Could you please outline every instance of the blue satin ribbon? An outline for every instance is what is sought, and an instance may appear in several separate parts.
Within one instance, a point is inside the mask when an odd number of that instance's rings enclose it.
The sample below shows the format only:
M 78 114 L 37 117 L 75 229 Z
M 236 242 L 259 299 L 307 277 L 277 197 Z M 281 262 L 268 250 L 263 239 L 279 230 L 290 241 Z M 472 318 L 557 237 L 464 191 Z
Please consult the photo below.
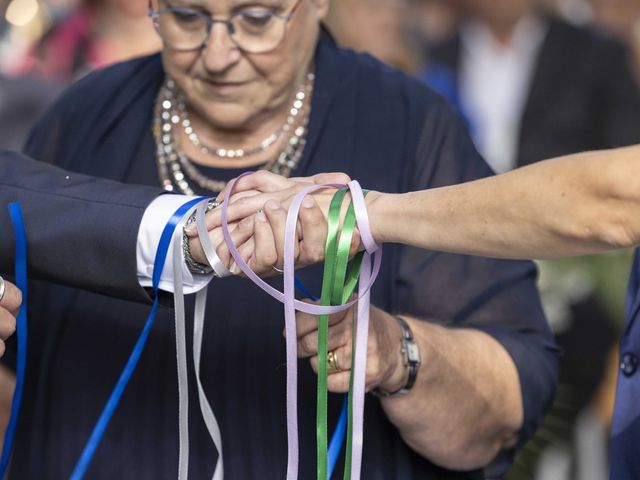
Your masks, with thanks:
M 71 480 L 79 480 L 84 477 L 109 423 L 136 368 L 155 320 L 159 304 L 158 291 L 159 283 L 174 230 L 186 213 L 203 198 L 197 198 L 181 206 L 172 216 L 163 230 L 159 243 L 154 264 L 152 283 L 154 294 L 154 302 L 144 327 L 124 368 L 97 422 L 77 464 L 71 476 Z M 22 291 L 23 301 L 17 320 L 17 337 L 18 345 L 16 383 L 12 404 L 11 414 L 5 435 L 0 465 L 0 478 L 4 478 L 9 462 L 24 389 L 24 382 L 26 370 L 27 339 L 27 244 L 23 218 L 19 204 L 11 203 L 8 209 L 12 220 L 16 242 L 15 263 L 16 286 Z M 341 413 L 329 446 L 328 459 L 329 466 L 328 479 L 335 469 L 344 441 L 347 416 L 347 400 L 346 394 Z M 296 278 L 296 287 L 313 300 L 318 299 Z
M 205 198 L 196 198 L 186 203 L 177 209 L 164 228 L 159 243 L 155 259 L 152 280 L 152 285 L 154 293 L 154 302 L 145 325 L 113 391 L 99 418 L 76 466 L 71 476 L 71 480 L 79 480 L 83 478 L 99 445 L 105 431 L 120 401 L 126 387 L 137 365 L 153 325 L 159 304 L 158 291 L 159 283 L 166 259 L 168 251 L 175 228 L 187 212 Z
M 10 203 L 8 207 L 13 226 L 15 238 L 15 273 L 16 285 L 21 291 L 23 301 L 17 319 L 17 357 L 16 386 L 14 392 L 9 422 L 5 434 L 2 455 L 0 459 L 0 478 L 5 478 L 11 454 L 17 422 L 19 415 L 24 388 L 24 382 L 26 371 L 27 349 L 27 248 L 25 227 L 21 209 L 18 203 Z
M 343 404 L 340 415 L 333 434 L 331 438 L 328 450 L 328 473 L 327 478 L 330 479 L 334 471 L 341 451 L 344 443 L 347 424 L 348 402 L 348 395 L 345 394 Z M 314 301 L 318 301 L 318 297 L 311 293 L 301 281 L 297 278 L 295 278 L 295 282 L 296 288 L 302 292 L 307 297 Z

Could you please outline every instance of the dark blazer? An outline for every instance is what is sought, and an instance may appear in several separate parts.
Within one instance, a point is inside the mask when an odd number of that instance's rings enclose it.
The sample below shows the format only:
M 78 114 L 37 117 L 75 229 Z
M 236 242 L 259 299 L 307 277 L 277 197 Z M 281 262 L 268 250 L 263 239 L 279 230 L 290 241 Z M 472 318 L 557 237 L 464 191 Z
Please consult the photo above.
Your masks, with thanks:
M 619 42 L 592 28 L 578 27 L 556 18 L 546 17 L 548 32 L 539 53 L 534 75 L 521 122 L 517 162 L 520 166 L 556 156 L 591 150 L 624 146 L 640 142 L 640 90 L 630 70 L 627 51 Z M 432 48 L 429 59 L 440 67 L 445 66 L 457 80 L 461 58 L 461 38 L 458 35 Z
M 302 162 L 293 175 L 308 175 L 324 171 L 345 171 L 371 189 L 394 192 L 429 188 L 491 175 L 488 167 L 476 152 L 459 118 L 441 98 L 416 81 L 367 57 L 340 49 L 324 34 L 316 50 L 316 79 L 307 142 Z M 39 282 L 33 287 L 31 336 L 40 343 L 30 350 L 31 373 L 25 393 L 25 414 L 20 421 L 11 479 L 67 478 L 148 312 L 145 306 Z M 521 380 L 524 414 L 521 443 L 531 436 L 553 397 L 556 375 L 556 351 L 535 289 L 535 270 L 532 264 L 421 251 L 415 248 L 393 246 L 385 247 L 382 272 L 372 292 L 372 303 L 390 312 L 401 312 L 442 324 L 479 329 L 494 337 L 512 355 Z M 232 278 L 214 282 L 209 291 L 203 358 L 203 382 L 221 425 L 225 455 L 225 471 L 229 479 L 282 478 L 286 461 L 284 345 L 282 339 L 282 307 L 243 279 Z M 91 75 L 69 89 L 36 128 L 27 148 L 29 155 L 74 171 L 153 187 L 158 185 L 151 125 L 153 104 L 164 75 L 159 55 L 124 63 Z M 174 479 L 177 463 L 177 414 L 174 334 L 172 310 L 162 308 L 139 366 L 91 466 L 91 478 Z M 441 469 L 409 449 L 389 422 L 376 399 L 367 398 L 363 474 L 367 480 L 483 478 L 483 471 L 460 473 Z M 315 476 L 315 375 L 306 362 L 301 362 L 299 371 L 301 479 Z M 215 456 L 203 424 L 193 421 L 190 471 L 196 479 L 210 476 Z M 320 292 L 321 266 L 299 271 L 299 278 L 312 292 Z M 334 426 L 342 401 L 341 396 L 329 396 L 330 423 Z M 206 173 L 226 180 L 232 173 L 212 168 Z M 509 465 L 509 451 L 495 463 L 503 469 Z M 74 261 L 67 251 L 65 261 Z
M 148 301 L 148 296 L 138 283 L 136 265 L 136 248 L 138 229 L 144 211 L 148 204 L 161 193 L 159 188 L 136 185 L 126 185 L 112 181 L 69 172 L 11 151 L 0 151 L 0 207 L 0 271 L 2 275 L 12 274 L 14 267 L 14 235 L 7 207 L 10 202 L 18 202 L 23 212 L 27 236 L 28 270 L 30 278 L 54 280 L 62 284 L 137 301 Z

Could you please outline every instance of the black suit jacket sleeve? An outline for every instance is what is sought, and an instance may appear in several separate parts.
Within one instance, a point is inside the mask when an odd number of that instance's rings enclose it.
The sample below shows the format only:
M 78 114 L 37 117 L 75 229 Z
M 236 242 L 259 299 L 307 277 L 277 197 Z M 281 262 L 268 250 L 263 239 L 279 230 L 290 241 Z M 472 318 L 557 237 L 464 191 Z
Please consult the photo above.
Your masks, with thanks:
M 69 172 L 13 152 L 0 151 L 0 273 L 5 275 L 13 273 L 14 251 L 14 236 L 7 205 L 12 202 L 19 202 L 24 216 L 27 239 L 28 273 L 30 278 L 47 280 L 108 295 L 148 303 L 149 297 L 137 280 L 136 247 L 139 226 L 146 206 L 161 193 L 153 187 L 128 185 Z

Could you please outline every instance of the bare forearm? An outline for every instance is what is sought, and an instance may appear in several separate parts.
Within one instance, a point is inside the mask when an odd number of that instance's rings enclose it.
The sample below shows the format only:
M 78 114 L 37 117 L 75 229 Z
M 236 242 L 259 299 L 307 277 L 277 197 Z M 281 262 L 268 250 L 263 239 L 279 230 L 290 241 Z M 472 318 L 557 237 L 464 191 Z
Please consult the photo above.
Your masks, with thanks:
M 640 162 L 640 146 L 621 149 L 586 153 L 550 160 L 494 177 L 459 185 L 398 195 L 381 194 L 371 196 L 370 215 L 375 237 L 380 241 L 408 244 L 429 249 L 506 258 L 549 258 L 584 254 L 637 245 L 640 241 Z
M 382 405 L 388 417 L 397 427 L 406 443 L 417 452 L 438 465 L 458 470 L 465 470 L 483 467 L 493 459 L 500 450 L 514 445 L 523 420 L 523 411 L 519 380 L 516 368 L 509 354 L 496 340 L 482 332 L 468 329 L 449 329 L 424 322 L 409 319 L 415 337 L 421 349 L 423 362 L 415 385 L 407 396 L 382 399 Z

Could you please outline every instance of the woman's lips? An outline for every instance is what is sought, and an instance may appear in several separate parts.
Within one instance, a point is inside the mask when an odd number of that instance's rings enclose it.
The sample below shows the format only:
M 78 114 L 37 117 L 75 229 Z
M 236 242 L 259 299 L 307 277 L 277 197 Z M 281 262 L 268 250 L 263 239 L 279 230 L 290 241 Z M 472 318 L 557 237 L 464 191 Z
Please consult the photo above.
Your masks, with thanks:
M 202 79 L 202 81 L 207 88 L 212 90 L 219 94 L 225 95 L 233 93 L 240 89 L 249 83 L 245 81 L 222 81 L 206 79 Z

